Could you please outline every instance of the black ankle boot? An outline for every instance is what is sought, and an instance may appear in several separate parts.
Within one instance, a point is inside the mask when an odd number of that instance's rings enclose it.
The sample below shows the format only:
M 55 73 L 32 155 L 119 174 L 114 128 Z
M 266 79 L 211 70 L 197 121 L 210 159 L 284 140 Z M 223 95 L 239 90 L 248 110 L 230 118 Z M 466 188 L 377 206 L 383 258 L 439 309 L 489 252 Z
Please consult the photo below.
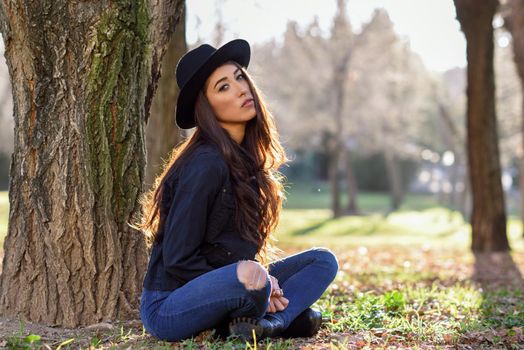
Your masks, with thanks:
M 229 334 L 236 336 L 249 341 L 253 340 L 253 332 L 257 339 L 270 338 L 279 336 L 284 331 L 284 326 L 282 322 L 275 318 L 268 319 L 266 318 L 262 318 L 258 319 L 249 317 L 239 317 L 232 320 L 229 324 Z
M 321 312 L 308 308 L 300 314 L 295 318 L 287 329 L 283 332 L 282 332 L 281 336 L 286 338 L 307 337 L 311 337 L 315 335 L 318 331 L 322 323 L 322 316 Z

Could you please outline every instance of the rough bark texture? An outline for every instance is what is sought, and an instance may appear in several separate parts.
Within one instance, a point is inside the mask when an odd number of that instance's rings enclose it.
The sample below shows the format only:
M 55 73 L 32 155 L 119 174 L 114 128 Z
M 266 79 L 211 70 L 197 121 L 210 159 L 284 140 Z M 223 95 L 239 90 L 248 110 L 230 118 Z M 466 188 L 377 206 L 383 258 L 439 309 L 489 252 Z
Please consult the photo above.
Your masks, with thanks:
M 188 51 L 185 36 L 185 13 L 183 13 L 172 37 L 168 44 L 166 52 L 163 59 L 162 71 L 157 90 L 155 94 L 151 108 L 150 118 L 146 128 L 146 137 L 147 159 L 145 187 L 149 188 L 161 171 L 165 160 L 169 157 L 171 151 L 183 138 L 182 132 L 177 126 L 175 122 L 175 110 L 176 102 L 179 91 L 175 78 L 176 64 L 184 53 Z
M 468 136 L 467 141 L 470 181 L 473 198 L 473 206 L 471 219 L 472 229 L 472 248 L 475 252 L 508 250 L 509 246 L 506 233 L 506 216 L 504 202 L 504 194 L 502 189 L 495 107 L 495 90 L 493 60 L 494 49 L 492 20 L 498 5 L 498 0 L 488 0 L 481 2 L 473 0 L 454 0 L 457 12 L 457 16 L 467 41 L 467 58 L 468 62 L 467 75 L 468 82 L 467 89 L 467 126 Z
M 522 92 L 524 96 L 524 0 L 508 0 L 506 6 L 506 10 L 504 14 L 505 26 L 510 32 L 512 36 L 514 59 L 520 79 Z M 521 131 L 523 139 L 521 143 L 520 176 L 521 210 L 521 218 L 524 222 L 524 97 L 522 101 L 522 108 Z
M 4 315 L 46 324 L 73 327 L 119 318 L 136 317 L 142 281 L 147 262 L 147 251 L 144 237 L 127 224 L 138 211 L 137 200 L 143 185 L 145 154 L 143 129 L 159 73 L 160 62 L 168 39 L 173 30 L 182 1 L 107 1 L 87 2 L 65 1 L 4 0 L 0 3 L 1 27 L 6 47 L 5 54 L 13 87 L 15 126 L 15 142 L 11 168 L 9 224 L 0 287 L 0 312 Z

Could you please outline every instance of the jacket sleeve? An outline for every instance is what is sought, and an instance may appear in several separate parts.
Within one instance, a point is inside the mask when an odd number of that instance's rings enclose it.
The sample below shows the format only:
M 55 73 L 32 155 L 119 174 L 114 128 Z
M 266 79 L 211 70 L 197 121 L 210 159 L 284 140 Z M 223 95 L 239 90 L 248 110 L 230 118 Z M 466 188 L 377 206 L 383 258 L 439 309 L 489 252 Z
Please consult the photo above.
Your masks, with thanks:
M 220 163 L 212 153 L 196 154 L 193 159 L 182 167 L 180 173 L 174 196 L 165 223 L 164 237 L 162 242 L 164 267 L 168 273 L 185 283 L 201 275 L 214 269 L 201 254 L 199 247 L 204 240 L 206 231 L 207 219 L 213 203 L 219 192 L 225 176 L 225 165 Z

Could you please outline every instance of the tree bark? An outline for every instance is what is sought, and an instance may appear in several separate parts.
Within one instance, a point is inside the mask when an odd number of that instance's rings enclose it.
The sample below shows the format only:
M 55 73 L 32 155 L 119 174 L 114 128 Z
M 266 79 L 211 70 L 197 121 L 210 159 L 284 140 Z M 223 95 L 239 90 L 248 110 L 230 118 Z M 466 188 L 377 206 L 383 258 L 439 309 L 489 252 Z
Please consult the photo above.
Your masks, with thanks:
M 166 64 L 162 65 L 162 72 L 158 83 L 158 87 L 151 108 L 151 117 L 146 128 L 146 137 L 147 159 L 145 187 L 150 188 L 163 168 L 163 164 L 169 157 L 170 153 L 175 146 L 183 140 L 183 135 L 181 130 L 177 126 L 175 120 L 175 107 L 179 91 L 175 77 L 176 64 L 182 56 L 187 50 L 185 25 L 185 7 L 180 17 L 180 20 L 170 41 L 163 59 Z
M 507 10 L 504 16 L 505 26 L 510 32 L 512 36 L 514 59 L 517 69 L 518 74 L 520 79 L 522 95 L 524 96 L 524 0 L 509 0 L 507 3 Z M 522 136 L 520 156 L 520 181 L 521 213 L 521 219 L 524 223 L 524 97 L 522 103 L 521 132 Z
M 498 5 L 498 0 L 488 0 L 480 3 L 474 0 L 454 0 L 458 18 L 467 41 L 467 58 L 468 62 L 467 75 L 468 82 L 467 89 L 467 128 L 468 136 L 467 141 L 470 181 L 473 199 L 473 206 L 471 218 L 472 230 L 472 250 L 477 252 L 510 250 L 506 232 L 506 217 L 504 201 L 504 194 L 502 189 L 495 106 L 495 89 L 493 60 L 494 50 L 492 21 Z
M 56 326 L 74 327 L 120 318 L 137 317 L 142 282 L 147 262 L 147 249 L 143 234 L 130 228 L 128 224 L 139 211 L 138 199 L 143 187 L 145 153 L 143 129 L 159 75 L 160 61 L 179 14 L 182 1 L 167 1 L 73 2 L 64 0 L 46 1 L 25 0 L 11 1 L 0 2 L 0 24 L 6 47 L 5 54 L 11 78 L 14 102 L 15 142 L 10 175 L 9 195 L 10 205 L 8 233 L 5 242 L 5 254 L 0 282 L 0 312 L 4 315 Z

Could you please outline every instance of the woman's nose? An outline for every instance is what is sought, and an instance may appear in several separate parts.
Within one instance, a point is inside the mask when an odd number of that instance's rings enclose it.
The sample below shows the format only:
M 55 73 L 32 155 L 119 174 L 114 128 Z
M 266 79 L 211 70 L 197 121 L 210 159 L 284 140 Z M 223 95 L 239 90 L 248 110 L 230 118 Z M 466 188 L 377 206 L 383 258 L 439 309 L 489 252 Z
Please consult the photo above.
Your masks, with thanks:
M 241 85 L 240 86 L 239 91 L 239 95 L 242 96 L 247 94 L 247 88 Z
M 246 95 L 249 90 L 247 84 L 243 84 L 241 81 L 239 84 L 238 82 L 238 86 L 239 96 L 241 96 Z

